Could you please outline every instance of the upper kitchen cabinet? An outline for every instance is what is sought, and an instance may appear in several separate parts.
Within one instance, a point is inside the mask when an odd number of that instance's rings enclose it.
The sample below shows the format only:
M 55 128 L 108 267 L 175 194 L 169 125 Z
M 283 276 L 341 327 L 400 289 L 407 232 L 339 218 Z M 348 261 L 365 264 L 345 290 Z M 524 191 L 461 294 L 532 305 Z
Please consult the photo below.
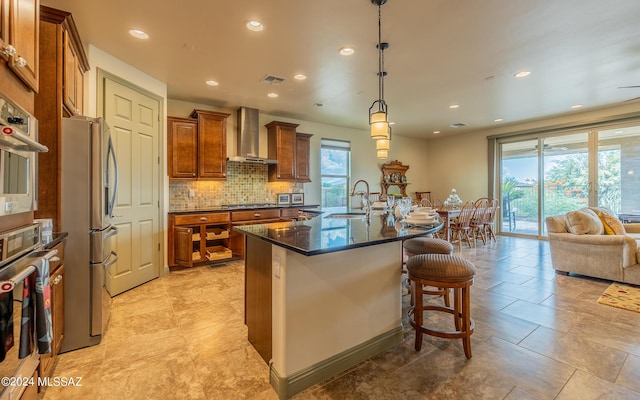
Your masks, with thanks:
M 39 122 L 39 141 L 49 148 L 49 152 L 38 154 L 38 209 L 35 214 L 37 218 L 53 218 L 55 231 L 58 227 L 60 212 L 60 180 L 58 172 L 60 167 L 60 149 L 59 144 L 62 127 L 62 118 L 83 113 L 83 74 L 89 70 L 89 64 L 73 18 L 70 13 L 41 5 L 39 26 L 40 90 L 35 96 L 34 113 Z M 70 91 L 77 94 L 70 97 Z M 74 77 L 72 81 L 68 80 L 70 76 Z M 73 103 L 68 100 L 72 97 Z
M 203 110 L 194 110 L 190 115 L 192 119 L 169 117 L 168 122 L 168 175 L 171 180 L 222 180 L 226 179 L 226 129 L 227 119 L 230 114 Z
M 20 79 L 30 89 L 37 93 L 39 86 L 39 12 L 39 0 L 0 0 L 0 52 L 3 58 L 7 60 L 7 65 Z
M 309 165 L 310 161 L 310 148 L 311 134 L 301 133 L 296 133 L 296 181 L 301 182 L 311 182 L 310 175 L 310 169 Z
M 268 132 L 268 157 L 277 160 L 277 164 L 273 164 L 269 165 L 269 181 L 310 182 L 309 164 L 310 144 L 311 134 L 297 133 L 296 128 L 300 125 L 279 121 L 273 121 L 266 125 Z
M 168 117 L 168 151 L 169 155 L 168 170 L 168 174 L 171 179 L 193 179 L 197 178 L 198 168 L 198 125 L 195 120 L 184 118 Z

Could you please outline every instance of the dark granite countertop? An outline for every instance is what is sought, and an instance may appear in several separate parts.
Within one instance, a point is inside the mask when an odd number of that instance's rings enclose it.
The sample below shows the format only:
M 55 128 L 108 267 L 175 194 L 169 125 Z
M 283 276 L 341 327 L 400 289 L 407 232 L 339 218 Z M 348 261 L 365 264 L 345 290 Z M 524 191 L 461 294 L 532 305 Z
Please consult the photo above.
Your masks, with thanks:
M 193 213 L 214 212 L 237 211 L 248 211 L 258 209 L 275 209 L 298 208 L 317 208 L 320 206 L 316 204 L 302 204 L 288 205 L 266 204 L 258 204 L 244 205 L 239 204 L 235 205 L 225 205 L 201 207 L 191 207 L 170 209 L 169 214 L 188 214 Z
M 68 237 L 68 233 L 66 232 L 54 232 L 51 237 L 51 239 L 45 239 L 43 238 L 42 242 L 44 246 L 45 249 L 50 249 L 54 247 L 67 237 Z
M 282 222 L 263 224 L 236 226 L 233 229 L 241 233 L 253 236 L 304 255 L 311 256 L 407 239 L 435 232 L 443 228 L 443 221 L 438 218 L 434 223 L 421 226 L 413 226 L 396 221 L 394 217 L 383 213 L 372 214 L 368 224 L 363 216 L 352 218 L 332 218 L 327 216 L 331 213 L 326 214 L 306 221 Z

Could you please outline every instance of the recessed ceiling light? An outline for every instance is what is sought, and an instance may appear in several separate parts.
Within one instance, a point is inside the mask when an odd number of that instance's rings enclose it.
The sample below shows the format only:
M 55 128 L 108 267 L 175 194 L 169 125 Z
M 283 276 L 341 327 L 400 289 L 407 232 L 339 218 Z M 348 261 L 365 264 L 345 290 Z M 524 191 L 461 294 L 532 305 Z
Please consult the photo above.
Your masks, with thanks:
M 521 78 L 529 76 L 531 72 L 529 71 L 520 71 L 516 73 L 515 72 L 514 77 L 519 78 Z
M 438 134 L 441 132 L 439 131 L 433 131 L 433 134 Z
M 264 28 L 264 26 L 260 21 L 254 20 L 247 22 L 246 27 L 250 30 L 255 32 L 262 31 Z
M 340 54 L 344 56 L 349 56 L 354 54 L 355 53 L 355 49 L 351 47 L 342 47 L 341 49 L 340 47 L 339 54 Z
M 131 29 L 130 31 L 129 29 L 129 34 L 134 37 L 140 39 L 148 39 L 149 37 L 149 35 L 145 32 L 141 30 L 137 29 Z
M 323 107 L 323 103 L 317 102 L 313 104 L 314 106 L 319 107 Z
M 458 104 L 453 104 L 448 107 L 451 109 L 456 109 L 460 107 Z
M 213 80 L 207 80 L 206 83 L 207 85 L 212 86 L 217 86 L 220 84 L 217 81 Z
M 570 106 L 571 109 L 575 109 L 583 107 L 583 105 L 581 104 L 575 104 Z
M 498 119 L 494 119 L 494 122 L 501 122 L 504 120 L 501 118 L 496 118 Z
M 308 77 L 306 75 L 302 74 L 296 74 L 295 76 L 294 74 L 294 79 L 299 80 L 304 80 Z
M 267 96 L 271 98 L 277 98 L 278 96 L 278 94 L 276 93 L 271 92 L 273 93 L 269 93 Z

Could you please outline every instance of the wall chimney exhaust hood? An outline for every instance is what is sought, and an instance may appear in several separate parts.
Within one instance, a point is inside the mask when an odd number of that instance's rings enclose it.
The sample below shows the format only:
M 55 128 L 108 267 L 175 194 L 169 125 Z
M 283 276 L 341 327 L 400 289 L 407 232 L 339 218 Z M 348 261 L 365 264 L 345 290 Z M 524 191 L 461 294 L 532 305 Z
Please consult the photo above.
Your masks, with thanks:
M 235 162 L 244 162 L 266 164 L 276 164 L 278 160 L 272 160 L 259 157 L 259 111 L 253 108 L 241 107 L 237 112 L 237 155 L 228 158 L 228 161 Z

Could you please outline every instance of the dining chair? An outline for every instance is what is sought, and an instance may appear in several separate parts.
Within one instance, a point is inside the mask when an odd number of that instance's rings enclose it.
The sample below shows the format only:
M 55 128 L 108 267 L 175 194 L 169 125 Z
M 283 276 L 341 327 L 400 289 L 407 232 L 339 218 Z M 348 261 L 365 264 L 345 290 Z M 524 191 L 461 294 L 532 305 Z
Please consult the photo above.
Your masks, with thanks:
M 485 221 L 483 224 L 483 229 L 485 233 L 485 237 L 489 240 L 489 239 L 493 238 L 494 242 L 497 242 L 496 237 L 494 231 L 494 223 L 499 203 L 498 199 L 491 199 L 489 205 L 487 212 L 485 216 Z
M 444 208 L 444 204 L 442 200 L 439 199 L 435 199 L 433 203 L 432 203 L 434 208 L 437 210 L 439 209 L 443 209 Z
M 369 195 L 369 201 L 372 205 L 372 203 L 380 201 L 380 192 L 370 192 Z
M 451 242 L 453 243 L 457 242 L 460 250 L 461 250 L 461 243 L 464 237 L 469 247 L 472 247 L 470 236 L 471 230 L 470 224 L 475 208 L 474 201 L 467 201 L 462 207 L 460 212 L 455 221 L 451 223 L 449 228 L 451 233 Z
M 426 198 L 422 198 L 420 201 L 420 206 L 423 207 L 432 207 L 433 209 L 433 206 L 430 200 Z
M 473 241 L 477 241 L 478 237 L 479 236 L 483 243 L 486 244 L 486 236 L 484 226 L 486 219 L 486 215 L 489 208 L 489 199 L 485 197 L 477 200 L 474 204 L 474 212 L 470 222 L 471 233 Z

